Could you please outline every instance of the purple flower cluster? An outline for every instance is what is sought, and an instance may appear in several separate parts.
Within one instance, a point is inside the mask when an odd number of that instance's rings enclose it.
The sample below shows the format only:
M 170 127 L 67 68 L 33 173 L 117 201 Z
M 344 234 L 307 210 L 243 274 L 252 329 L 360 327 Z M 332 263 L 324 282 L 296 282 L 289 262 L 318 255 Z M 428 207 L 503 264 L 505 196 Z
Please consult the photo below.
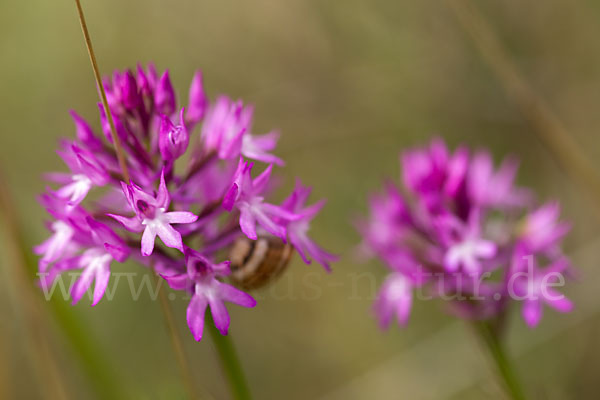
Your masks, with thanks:
M 59 185 L 58 189 L 48 189 L 40 201 L 54 219 L 49 225 L 52 235 L 34 250 L 41 255 L 39 263 L 42 285 L 51 285 L 63 271 L 81 270 L 81 274 L 70 290 L 73 302 L 78 302 L 94 283 L 92 306 L 101 300 L 109 281 L 111 264 L 131 258 L 161 274 L 172 289 L 190 292 L 192 298 L 187 311 L 188 324 L 196 340 L 201 340 L 206 306 L 210 307 L 217 328 L 226 335 L 229 325 L 229 317 L 224 301 L 247 307 L 257 304 L 251 296 L 223 282 L 229 273 L 229 261 L 215 261 L 241 234 L 255 241 L 259 235 L 273 235 L 292 244 L 307 264 L 314 260 L 329 270 L 329 263 L 337 259 L 313 242 L 307 234 L 310 222 L 324 203 L 305 206 L 310 190 L 298 183 L 288 199 L 280 205 L 269 203 L 265 198 L 272 186 L 271 177 L 272 164 L 283 165 L 283 161 L 271 153 L 279 139 L 277 131 L 257 136 L 252 131 L 253 108 L 220 95 L 214 103 L 205 95 L 201 72 L 196 73 L 191 84 L 187 106 L 180 108 L 168 72 L 159 75 L 151 64 L 146 70 L 117 72 L 103 82 L 118 139 L 125 153 L 129 182 L 125 178 L 112 145 L 110 122 L 100 104 L 101 136 L 77 113 L 70 112 L 75 123 L 77 140 L 61 140 L 59 154 L 71 172 L 47 174 L 47 179 Z M 269 164 L 264 171 L 252 178 L 254 160 Z M 91 199 L 87 195 L 94 188 L 102 189 Z
M 530 191 L 514 186 L 518 164 L 514 159 L 507 159 L 495 170 L 490 153 L 483 151 L 471 152 L 462 146 L 452 154 L 441 139 L 435 139 L 428 147 L 408 150 L 401 157 L 403 186 L 388 182 L 383 193 L 370 198 L 370 218 L 358 222 L 358 228 L 364 238 L 362 250 L 381 259 L 390 271 L 375 301 L 374 311 L 382 327 L 387 328 L 395 317 L 403 325 L 408 321 L 414 295 L 446 299 L 451 311 L 464 318 L 488 320 L 501 317 L 512 302 L 521 302 L 523 319 L 531 328 L 540 322 L 543 303 L 561 312 L 571 311 L 572 303 L 555 289 L 564 283 L 564 276 L 570 273 L 570 263 L 561 251 L 561 241 L 570 228 L 568 224 L 559 221 L 559 207 L 556 202 L 536 207 Z

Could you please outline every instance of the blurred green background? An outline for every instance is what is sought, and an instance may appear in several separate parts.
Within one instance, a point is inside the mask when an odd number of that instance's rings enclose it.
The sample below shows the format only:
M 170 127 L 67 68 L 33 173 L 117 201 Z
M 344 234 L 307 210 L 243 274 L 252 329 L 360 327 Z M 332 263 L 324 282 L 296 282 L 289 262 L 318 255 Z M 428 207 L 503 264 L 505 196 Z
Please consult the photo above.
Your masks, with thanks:
M 284 179 L 282 194 L 292 186 L 295 175 L 314 187 L 315 198 L 326 197 L 329 202 L 311 230 L 315 238 L 342 257 L 329 276 L 317 266 L 306 267 L 297 258 L 279 283 L 259 293 L 259 306 L 251 311 L 232 307 L 231 331 L 256 399 L 474 399 L 503 397 L 485 357 L 467 328 L 446 315 L 438 302 L 416 303 L 408 328 L 380 332 L 369 312 L 375 291 L 386 271 L 376 262 L 360 263 L 353 251 L 360 238 L 352 226 L 352 219 L 366 212 L 366 194 L 380 187 L 383 177 L 399 177 L 398 154 L 403 148 L 427 142 L 433 135 L 441 135 L 453 146 L 460 143 L 491 148 L 497 158 L 510 153 L 522 158 L 520 182 L 535 187 L 541 199 L 556 198 L 562 202 L 564 216 L 575 223 L 566 245 L 580 271 L 580 280 L 568 286 L 567 294 L 577 302 L 576 311 L 566 316 L 547 312 L 538 330 L 528 330 L 517 316 L 509 332 L 510 349 L 529 393 L 533 399 L 569 399 L 598 398 L 600 361 L 600 309 L 598 255 L 600 237 L 591 199 L 563 170 L 482 58 L 450 10 L 440 1 L 343 0 L 231 1 L 104 0 L 82 1 L 103 74 L 154 60 L 159 69 L 169 68 L 175 86 L 183 96 L 195 69 L 203 69 L 209 96 L 226 93 L 256 105 L 255 133 L 279 127 L 282 135 L 277 152 L 288 164 L 277 171 Z M 17 217 L 31 245 L 47 237 L 42 221 L 47 217 L 35 199 L 44 188 L 41 173 L 64 168 L 55 152 L 58 137 L 75 135 L 68 109 L 75 109 L 98 125 L 94 83 L 72 0 L 0 1 L 0 167 L 17 207 Z M 569 129 L 569 133 L 600 170 L 600 22 L 600 5 L 597 1 L 509 0 L 475 2 L 513 57 L 524 76 Z M 113 301 L 105 301 L 91 309 L 87 300 L 70 310 L 93 334 L 93 344 L 110 361 L 112 371 L 134 399 L 171 399 L 185 396 L 158 304 L 144 297 L 132 303 L 127 286 L 121 285 Z M 38 378 L 35 354 L 29 356 L 22 306 L 3 250 L 0 298 L 0 398 L 41 398 L 47 390 Z M 197 382 L 218 399 L 229 396 L 209 337 L 196 344 L 185 326 L 185 302 L 172 303 Z M 40 333 L 48 339 L 69 398 L 89 398 L 94 394 L 74 352 L 53 322 Z

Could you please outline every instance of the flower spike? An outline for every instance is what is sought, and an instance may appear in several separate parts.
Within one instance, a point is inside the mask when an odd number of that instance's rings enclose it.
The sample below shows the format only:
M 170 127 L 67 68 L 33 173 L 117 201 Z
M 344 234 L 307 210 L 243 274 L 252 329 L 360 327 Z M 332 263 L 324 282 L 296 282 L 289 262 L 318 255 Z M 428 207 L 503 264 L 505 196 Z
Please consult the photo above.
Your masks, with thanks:
M 551 287 L 567 275 L 571 267 L 561 251 L 561 242 L 570 226 L 560 220 L 558 203 L 549 203 L 530 212 L 533 197 L 529 190 L 514 186 L 518 162 L 510 157 L 495 171 L 491 155 L 486 151 L 471 152 L 463 146 L 452 153 L 441 139 L 434 139 L 428 147 L 407 150 L 401 155 L 403 191 L 393 183 L 387 183 L 385 192 L 370 199 L 370 218 L 358 222 L 358 228 L 363 237 L 362 253 L 382 260 L 390 272 L 375 301 L 374 310 L 382 328 L 388 328 L 394 318 L 402 325 L 406 325 L 412 304 L 412 291 L 426 289 L 435 296 L 449 300 L 450 309 L 461 318 L 495 322 L 501 318 L 513 302 L 521 302 L 523 319 L 531 328 L 539 324 L 544 303 L 561 312 L 569 312 L 573 307 L 571 301 Z M 301 219 L 287 224 L 288 234 L 292 238 L 292 225 L 301 223 Z M 542 268 L 537 265 L 540 259 L 547 261 L 549 266 Z
M 70 111 L 75 127 L 76 139 L 61 141 L 58 153 L 69 169 L 68 173 L 47 173 L 44 178 L 56 184 L 40 197 L 40 202 L 52 218 L 48 223 L 49 237 L 33 250 L 39 255 L 40 285 L 47 290 L 64 273 L 80 272 L 69 291 L 73 303 L 79 303 L 88 293 L 93 306 L 103 298 L 109 284 L 112 270 L 130 258 L 164 277 L 170 287 L 192 295 L 185 315 L 194 339 L 200 340 L 203 335 L 205 310 L 210 307 L 215 325 L 222 334 L 227 334 L 230 324 L 230 316 L 224 303 L 233 303 L 247 308 L 256 306 L 252 296 L 225 282 L 243 286 L 230 271 L 229 255 L 240 240 L 256 241 L 258 248 L 271 244 L 285 251 L 285 264 L 290 260 L 294 247 L 306 263 L 316 260 L 327 269 L 336 258 L 314 242 L 308 235 L 309 225 L 322 208 L 324 200 L 306 207 L 308 189 L 298 186 L 286 202 L 279 206 L 268 199 L 273 186 L 273 165 L 284 165 L 283 160 L 273 154 L 279 137 L 275 131 L 262 135 L 252 134 L 253 107 L 223 95 L 211 102 L 205 93 L 202 72 L 196 72 L 191 83 L 187 105 L 177 106 L 177 97 L 168 71 L 158 73 L 153 64 L 117 72 L 100 80 L 119 143 L 114 143 L 110 123 L 103 104 L 99 104 L 99 127 L 103 134 L 96 135 L 90 124 L 74 111 Z M 259 175 L 252 177 L 253 161 L 268 163 Z M 200 133 L 200 140 L 190 145 L 190 139 L 194 129 Z

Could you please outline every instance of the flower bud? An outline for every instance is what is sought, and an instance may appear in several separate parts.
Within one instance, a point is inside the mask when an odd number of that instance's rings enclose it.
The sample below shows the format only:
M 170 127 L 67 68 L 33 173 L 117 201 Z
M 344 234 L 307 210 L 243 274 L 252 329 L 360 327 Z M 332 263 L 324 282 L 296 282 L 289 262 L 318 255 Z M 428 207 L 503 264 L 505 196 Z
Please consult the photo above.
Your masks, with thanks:
M 130 110 L 136 108 L 141 104 L 141 100 L 136 80 L 131 71 L 127 70 L 121 77 L 119 82 L 120 98 L 122 103 L 125 108 Z
M 153 83 L 140 64 L 137 64 L 137 85 L 139 89 L 142 96 L 146 98 L 152 94 L 153 88 Z
M 75 111 L 71 110 L 70 114 L 75 124 L 76 128 L 76 133 L 77 137 L 82 144 L 86 146 L 89 150 L 93 151 L 97 151 L 102 149 L 102 143 L 100 139 L 95 135 L 91 128 L 84 119 L 79 116 Z
M 189 101 L 187 113 L 187 118 L 189 122 L 196 123 L 202 120 L 205 114 L 209 104 L 208 99 L 204 91 L 203 84 L 203 79 L 201 71 L 197 71 L 191 83 L 189 94 Z
M 186 152 L 189 141 L 189 135 L 184 122 L 184 114 L 185 108 L 182 108 L 180 112 L 180 125 L 174 125 L 166 115 L 162 115 L 162 117 L 159 134 L 159 150 L 164 161 L 171 161 L 176 159 Z
M 173 87 L 170 80 L 169 74 L 167 69 L 158 81 L 156 85 L 155 94 L 155 105 L 157 109 L 158 113 L 166 115 L 171 115 L 175 112 L 176 106 L 175 95 Z
M 101 103 L 97 103 L 99 110 L 100 114 L 101 126 L 105 136 L 109 143 L 113 144 L 113 140 L 109 121 L 106 115 L 104 107 Z M 123 125 L 120 119 L 116 117 L 114 110 L 110 110 L 116 131 L 119 138 L 122 142 L 127 142 L 127 130 Z

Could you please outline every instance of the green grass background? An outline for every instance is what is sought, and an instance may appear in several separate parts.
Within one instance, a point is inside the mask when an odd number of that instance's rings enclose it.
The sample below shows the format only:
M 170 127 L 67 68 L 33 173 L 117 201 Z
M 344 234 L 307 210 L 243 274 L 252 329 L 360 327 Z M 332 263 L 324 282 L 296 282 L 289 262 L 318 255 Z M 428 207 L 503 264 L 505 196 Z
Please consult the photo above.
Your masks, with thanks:
M 518 368 L 533 399 L 593 399 L 598 389 L 600 310 L 597 222 L 591 210 L 593 202 L 563 171 L 483 61 L 449 10 L 437 0 L 408 1 L 358 0 L 217 1 L 109 0 L 82 1 L 103 74 L 153 60 L 161 70 L 167 68 L 182 98 L 196 68 L 204 71 L 206 89 L 212 98 L 223 92 L 256 105 L 256 133 L 278 128 L 283 132 L 277 152 L 288 164 L 276 172 L 285 179 L 280 196 L 291 187 L 296 176 L 314 187 L 315 198 L 327 197 L 328 204 L 313 226 L 312 235 L 342 258 L 329 275 L 296 259 L 282 280 L 262 294 L 256 310 L 232 309 L 232 333 L 256 399 L 384 398 L 433 399 L 502 398 L 476 342 L 464 326 L 460 334 L 444 334 L 454 321 L 434 302 L 416 304 L 409 327 L 380 333 L 370 314 L 372 295 L 370 278 L 357 279 L 357 275 L 367 271 L 378 286 L 385 272 L 377 262 L 361 263 L 352 251 L 360 239 L 352 227 L 352 219 L 366 211 L 366 194 L 380 187 L 383 177 L 399 177 L 398 154 L 404 148 L 426 142 L 438 134 L 450 143 L 492 148 L 498 162 L 507 153 L 521 157 L 520 183 L 535 187 L 541 199 L 558 198 L 563 204 L 563 215 L 575 224 L 566 244 L 580 270 L 581 279 L 566 290 L 578 305 L 571 315 L 547 313 L 538 329 L 529 331 L 517 317 L 508 334 Z M 0 1 L 0 168 L 16 201 L 18 217 L 30 243 L 40 243 L 46 236 L 42 221 L 47 217 L 35 199 L 45 186 L 40 176 L 43 172 L 63 168 L 55 151 L 58 137 L 75 135 L 67 110 L 74 109 L 97 123 L 96 91 L 72 1 Z M 476 2 L 531 84 L 546 99 L 588 157 L 600 168 L 600 6 L 593 0 L 562 1 L 511 0 Z M 95 341 L 130 394 L 137 399 L 183 398 L 184 393 L 158 305 L 144 297 L 134 303 L 123 285 L 113 300 L 91 308 L 86 300 L 72 309 L 78 319 L 93 332 Z M 12 278 L 5 274 L 0 285 L 0 372 L 5 392 L 16 398 L 39 398 L 45 393 L 25 352 L 22 317 L 5 290 Z M 185 302 L 172 302 L 197 382 L 220 399 L 229 396 L 209 339 L 196 344 L 185 328 Z M 53 325 L 47 331 L 70 398 L 87 398 L 94 395 L 73 351 Z

